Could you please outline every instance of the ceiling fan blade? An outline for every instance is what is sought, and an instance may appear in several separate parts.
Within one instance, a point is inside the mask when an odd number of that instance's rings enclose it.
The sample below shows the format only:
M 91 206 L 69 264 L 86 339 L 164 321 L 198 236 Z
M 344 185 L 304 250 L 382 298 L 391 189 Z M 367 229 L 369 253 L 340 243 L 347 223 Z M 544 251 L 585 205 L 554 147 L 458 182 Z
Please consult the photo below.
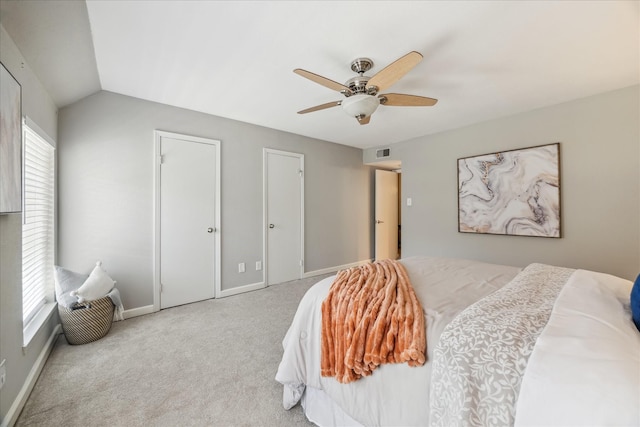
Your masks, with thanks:
M 377 92 L 384 90 L 392 85 L 396 82 L 420 62 L 423 57 L 419 52 L 412 51 L 389 65 L 380 71 L 367 82 L 366 88 L 368 89 L 374 86 L 377 87 Z
M 311 72 L 299 68 L 294 70 L 294 74 L 295 73 L 312 81 L 328 88 L 339 92 L 344 91 L 351 93 L 351 91 L 348 87 L 329 79 Z
M 369 123 L 371 118 L 371 116 L 365 116 L 365 117 L 361 119 L 357 119 L 360 124 L 361 125 L 365 125 Z
M 312 107 L 299 111 L 298 110 L 298 114 L 304 114 L 329 108 L 341 105 L 342 101 L 335 101 L 323 104 Z
M 435 105 L 438 101 L 437 99 L 413 95 L 400 94 L 394 93 L 389 93 L 385 94 L 379 95 L 381 105 L 392 106 L 431 106 Z

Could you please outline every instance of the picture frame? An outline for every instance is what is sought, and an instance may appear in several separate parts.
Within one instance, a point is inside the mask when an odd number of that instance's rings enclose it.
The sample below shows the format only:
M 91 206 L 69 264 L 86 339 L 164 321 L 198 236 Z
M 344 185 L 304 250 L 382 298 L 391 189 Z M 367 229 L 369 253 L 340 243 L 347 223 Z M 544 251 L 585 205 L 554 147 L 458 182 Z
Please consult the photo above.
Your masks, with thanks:
M 558 238 L 562 237 L 561 230 L 560 157 L 560 143 L 549 144 L 462 158 L 457 159 L 458 175 L 458 232 L 467 233 Z
M 7 70 L 4 64 L 0 63 L 0 185 L 0 214 L 22 212 L 22 111 L 21 86 L 11 73 Z

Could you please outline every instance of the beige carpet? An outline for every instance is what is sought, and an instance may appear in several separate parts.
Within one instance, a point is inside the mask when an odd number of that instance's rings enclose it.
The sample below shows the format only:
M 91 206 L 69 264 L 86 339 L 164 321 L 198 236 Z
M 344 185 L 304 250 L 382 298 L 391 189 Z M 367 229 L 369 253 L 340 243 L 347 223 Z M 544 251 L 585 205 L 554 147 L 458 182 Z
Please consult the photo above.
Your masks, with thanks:
M 18 421 L 19 426 L 310 426 L 299 405 L 289 411 L 282 408 L 282 386 L 273 380 L 282 355 L 281 342 L 293 317 L 299 301 L 310 286 L 325 276 L 280 284 L 261 290 L 225 298 L 194 303 L 115 323 L 106 337 L 95 342 L 77 346 L 69 346 L 61 334 Z

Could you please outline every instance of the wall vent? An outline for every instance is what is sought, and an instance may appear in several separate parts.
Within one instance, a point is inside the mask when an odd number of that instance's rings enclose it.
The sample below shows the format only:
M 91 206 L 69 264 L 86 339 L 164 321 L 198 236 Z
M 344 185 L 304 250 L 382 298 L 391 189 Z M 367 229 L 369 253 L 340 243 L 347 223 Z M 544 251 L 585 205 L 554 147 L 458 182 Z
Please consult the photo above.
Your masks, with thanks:
M 378 159 L 382 158 L 386 158 L 390 156 L 390 149 L 388 148 L 384 148 L 386 149 L 380 149 L 376 151 L 376 158 Z

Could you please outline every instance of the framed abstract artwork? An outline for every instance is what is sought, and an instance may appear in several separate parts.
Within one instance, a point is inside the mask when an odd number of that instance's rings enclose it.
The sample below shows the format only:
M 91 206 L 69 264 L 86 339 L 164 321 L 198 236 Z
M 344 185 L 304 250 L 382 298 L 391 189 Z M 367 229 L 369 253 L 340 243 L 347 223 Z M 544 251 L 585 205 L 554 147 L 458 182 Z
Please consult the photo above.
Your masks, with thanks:
M 20 212 L 22 208 L 22 153 L 21 86 L 4 66 L 0 64 L 0 193 L 0 213 Z
M 458 232 L 471 233 L 561 238 L 560 157 L 560 143 L 544 145 L 458 159 Z

